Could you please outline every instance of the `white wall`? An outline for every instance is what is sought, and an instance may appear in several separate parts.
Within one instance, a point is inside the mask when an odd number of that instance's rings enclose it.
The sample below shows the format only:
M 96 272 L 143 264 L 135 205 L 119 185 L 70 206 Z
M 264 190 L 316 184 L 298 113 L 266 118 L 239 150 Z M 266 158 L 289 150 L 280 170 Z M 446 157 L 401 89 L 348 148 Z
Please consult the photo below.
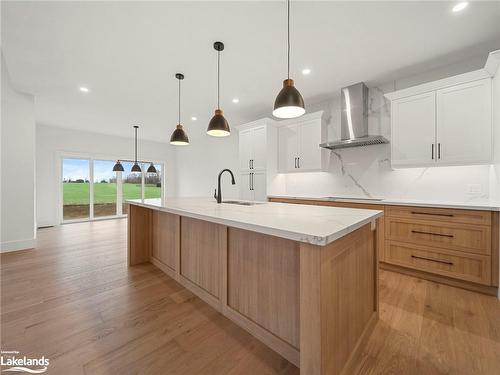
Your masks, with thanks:
M 35 212 L 35 134 L 34 101 L 33 96 L 18 92 L 12 87 L 2 54 L 1 61 L 2 68 L 1 101 L 1 226 L 1 251 L 10 251 L 34 247 L 36 235 Z
M 490 177 L 492 166 L 486 165 L 451 167 L 417 168 L 393 170 L 390 165 L 390 144 L 386 144 L 331 151 L 328 172 L 288 174 L 278 175 L 269 194 L 274 195 L 346 196 L 363 197 L 398 198 L 452 201 L 470 201 L 487 199 L 496 193 L 491 191 Z M 383 134 L 390 141 L 390 104 L 382 95 L 403 87 L 441 78 L 470 70 L 472 64 L 464 61 L 463 70 L 455 65 L 447 69 L 434 70 L 427 74 L 422 74 L 417 78 L 388 82 L 369 88 L 369 134 Z M 311 112 L 321 109 L 325 111 L 328 140 L 340 139 L 340 95 L 334 95 L 329 99 L 309 106 L 306 111 Z M 469 194 L 469 185 L 481 185 L 481 193 Z M 476 67 L 480 68 L 484 66 L 484 61 L 480 61 Z
M 37 191 L 37 223 L 39 227 L 59 224 L 58 210 L 60 189 L 58 180 L 60 164 L 60 155 L 66 153 L 97 157 L 105 159 L 134 159 L 134 138 L 119 137 L 60 128 L 37 124 L 36 129 L 36 139 L 37 175 L 36 181 Z M 165 180 L 166 196 L 176 196 L 176 158 L 173 146 L 163 143 L 147 141 L 139 141 L 138 147 L 139 159 L 165 162 Z M 132 133 L 133 129 L 125 129 Z
M 238 198 L 239 176 L 238 170 L 239 166 L 238 159 L 238 134 L 233 123 L 231 136 L 220 138 L 209 136 L 205 133 L 206 126 L 204 123 L 197 129 L 192 126 L 188 134 L 190 141 L 190 146 L 176 146 L 177 156 L 176 170 L 178 182 L 177 188 L 177 195 L 183 197 L 189 196 L 208 197 L 212 197 L 217 186 L 217 178 L 220 171 L 225 168 L 231 169 L 235 175 L 236 185 L 231 185 L 231 179 L 229 174 L 225 173 L 222 178 L 221 182 L 223 199 L 230 198 Z

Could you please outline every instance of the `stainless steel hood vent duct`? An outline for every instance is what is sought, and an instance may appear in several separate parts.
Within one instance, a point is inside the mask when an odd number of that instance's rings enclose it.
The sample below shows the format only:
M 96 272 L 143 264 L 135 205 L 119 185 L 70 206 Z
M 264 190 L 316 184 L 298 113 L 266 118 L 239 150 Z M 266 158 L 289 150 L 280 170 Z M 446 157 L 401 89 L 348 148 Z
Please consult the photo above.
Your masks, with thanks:
M 332 149 L 355 147 L 379 144 L 390 143 L 387 139 L 379 135 L 368 135 L 368 87 L 362 82 L 341 89 L 341 140 L 337 141 L 320 144 L 321 147 Z

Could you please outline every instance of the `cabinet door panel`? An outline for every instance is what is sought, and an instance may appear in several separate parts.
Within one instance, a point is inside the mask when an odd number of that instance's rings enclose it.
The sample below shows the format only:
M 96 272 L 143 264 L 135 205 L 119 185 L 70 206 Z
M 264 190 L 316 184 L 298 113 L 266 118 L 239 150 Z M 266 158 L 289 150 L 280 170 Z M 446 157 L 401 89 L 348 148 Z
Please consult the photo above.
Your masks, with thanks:
M 252 160 L 253 160 L 252 164 L 253 170 L 259 170 L 266 169 L 266 157 L 267 159 L 266 150 L 267 146 L 266 141 L 266 129 L 263 125 L 262 127 L 258 127 L 253 129 L 253 135 L 252 139 L 253 151 Z
M 298 165 L 300 171 L 317 170 L 321 170 L 321 149 L 319 145 L 321 142 L 321 121 L 313 120 L 299 124 L 299 135 L 298 139 L 299 157 Z
M 391 158 L 393 166 L 416 166 L 435 165 L 436 148 L 435 141 L 435 119 L 436 101 L 434 92 L 430 92 L 396 100 L 392 102 L 392 125 Z
M 180 231 L 180 219 L 178 215 L 157 211 L 152 211 L 152 256 L 164 264 L 177 271 L 178 270 L 177 259 L 180 243 L 180 239 L 179 235 Z
M 253 129 L 244 130 L 240 131 L 239 136 L 239 154 L 240 170 L 244 171 L 250 169 L 250 161 L 252 158 L 252 153 Z
M 284 126 L 279 128 L 279 169 L 280 173 L 297 171 L 295 161 L 298 156 L 298 125 L 292 125 Z
M 253 191 L 253 200 L 260 201 L 265 201 L 268 199 L 267 198 L 266 176 L 265 172 L 255 172 L 252 179 L 253 185 L 252 183 Z
M 491 105 L 491 82 L 489 78 L 443 89 L 437 91 L 437 140 L 439 149 L 438 162 L 445 164 L 462 164 L 486 162 L 492 161 L 492 128 Z

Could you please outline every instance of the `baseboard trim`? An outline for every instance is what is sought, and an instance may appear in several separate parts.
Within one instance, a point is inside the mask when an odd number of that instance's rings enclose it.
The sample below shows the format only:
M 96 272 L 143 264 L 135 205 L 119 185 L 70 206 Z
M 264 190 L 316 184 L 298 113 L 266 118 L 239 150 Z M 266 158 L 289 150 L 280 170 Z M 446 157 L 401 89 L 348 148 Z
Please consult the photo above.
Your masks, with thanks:
M 26 240 L 22 240 L 12 241 L 2 242 L 0 245 L 0 253 L 4 253 L 23 250 L 32 249 L 36 247 L 36 239 L 24 239 Z

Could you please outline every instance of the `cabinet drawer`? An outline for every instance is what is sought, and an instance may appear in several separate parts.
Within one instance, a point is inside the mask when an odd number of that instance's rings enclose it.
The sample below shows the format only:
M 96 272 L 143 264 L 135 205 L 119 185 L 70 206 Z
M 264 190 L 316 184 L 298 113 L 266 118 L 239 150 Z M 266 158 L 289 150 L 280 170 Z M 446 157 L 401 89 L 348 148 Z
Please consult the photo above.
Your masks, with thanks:
M 420 207 L 396 206 L 387 206 L 386 207 L 386 216 L 408 218 L 420 220 L 445 221 L 451 223 L 460 223 L 482 225 L 491 225 L 491 212 L 486 211 L 454 209 L 442 208 Z
M 473 255 L 468 255 L 451 251 L 432 249 L 421 246 L 411 245 L 387 240 L 385 254 L 385 261 L 394 264 L 427 272 L 460 279 L 487 285 L 491 285 L 491 260 L 489 256 Z
M 424 245 L 449 249 L 472 253 L 487 255 L 491 254 L 491 227 L 473 225 L 430 222 L 402 219 L 391 217 L 386 217 L 386 238 L 392 240 L 410 243 L 418 245 Z

